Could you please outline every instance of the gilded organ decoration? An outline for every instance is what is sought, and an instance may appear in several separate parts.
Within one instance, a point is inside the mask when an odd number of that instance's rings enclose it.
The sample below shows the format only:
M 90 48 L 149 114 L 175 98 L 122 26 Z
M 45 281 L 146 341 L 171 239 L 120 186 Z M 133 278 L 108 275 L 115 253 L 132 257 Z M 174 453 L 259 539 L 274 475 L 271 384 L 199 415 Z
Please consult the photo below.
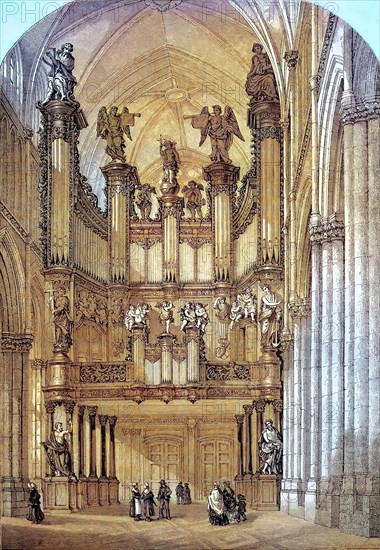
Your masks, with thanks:
M 106 107 L 104 106 L 99 110 L 97 122 L 97 138 L 105 139 L 107 143 L 106 148 L 106 153 L 111 157 L 113 162 L 119 161 L 124 163 L 126 162 L 125 151 L 125 143 L 124 134 L 132 141 L 130 126 L 134 126 L 136 117 L 140 117 L 141 113 L 130 113 L 128 107 L 124 107 L 120 114 L 117 106 L 113 106 L 107 111 Z
M 263 351 L 272 351 L 280 346 L 280 335 L 282 314 L 281 301 L 277 299 L 275 293 L 271 291 L 271 287 L 265 283 L 260 286 L 264 293 L 261 299 L 261 308 L 259 316 L 259 320 L 261 329 L 261 346 Z
M 174 307 L 173 303 L 169 300 L 165 300 L 156 304 L 156 307 L 160 309 L 160 315 L 159 315 L 161 322 L 164 326 L 164 332 L 169 335 L 170 331 L 170 324 L 174 322 L 174 318 L 173 313 Z
M 236 299 L 231 306 L 230 317 L 231 322 L 230 326 L 231 330 L 236 322 L 237 324 L 240 320 L 247 319 L 251 320 L 254 323 L 256 323 L 257 309 L 257 299 L 255 295 L 250 288 L 245 288 L 242 292 L 238 293 Z
M 245 141 L 242 135 L 234 112 L 230 106 L 225 106 L 224 113 L 222 113 L 222 109 L 220 105 L 214 105 L 211 115 L 207 106 L 203 107 L 200 115 L 185 115 L 184 119 L 191 119 L 193 128 L 200 130 L 201 136 L 199 146 L 203 145 L 208 135 L 211 141 L 212 150 L 210 158 L 214 162 L 223 162 L 229 164 L 233 163 L 229 157 L 228 152 L 233 142 L 234 135 L 243 141 Z
M 161 184 L 161 191 L 163 195 L 176 195 L 179 190 L 179 187 L 177 179 L 177 174 L 179 170 L 180 160 L 179 155 L 176 149 L 176 142 L 169 138 L 161 135 L 160 138 L 160 154 L 162 158 L 163 166 L 163 178 Z
M 278 101 L 278 93 L 276 87 L 274 72 L 267 53 L 263 51 L 262 45 L 258 43 L 254 43 L 251 51 L 253 52 L 251 69 L 247 76 L 246 87 L 246 91 L 249 96 L 251 96 L 251 104 L 256 102 L 265 101 Z
M 147 183 L 145 184 L 140 184 L 136 185 L 136 189 L 135 204 L 140 210 L 140 218 L 142 221 L 146 221 L 150 219 L 150 216 L 152 208 L 152 194 L 156 194 L 156 191 L 154 187 Z
M 72 335 L 73 321 L 70 312 L 70 301 L 66 293 L 66 288 L 61 285 L 56 285 L 53 291 L 53 295 L 50 299 L 50 307 L 53 315 L 53 319 L 55 334 L 55 341 L 54 348 L 60 350 L 66 351 L 72 346 Z
M 79 293 L 78 298 L 75 304 L 76 314 L 76 323 L 80 324 L 86 321 L 90 321 L 102 326 L 106 326 L 107 322 L 108 310 L 106 300 L 94 294 L 92 291 L 82 290 Z
M 218 326 L 218 333 L 219 337 L 215 352 L 216 357 L 223 360 L 228 358 L 230 354 L 230 343 L 228 339 L 227 333 L 228 323 L 230 319 L 231 306 L 227 301 L 226 296 L 219 296 L 212 302 L 212 306 L 215 311 L 215 315 L 219 321 Z
M 75 105 L 77 104 L 74 97 L 74 88 L 77 82 L 73 74 L 75 63 L 75 59 L 72 54 L 73 46 L 71 43 L 64 43 L 60 49 L 53 48 L 44 53 L 43 60 L 50 68 L 48 75 L 48 87 L 46 97 L 42 103 L 43 105 L 52 100 L 66 101 Z
M 182 190 L 185 197 L 187 199 L 186 206 L 190 213 L 190 218 L 194 221 L 198 215 L 198 219 L 202 219 L 202 206 L 206 205 L 206 200 L 202 196 L 202 192 L 204 189 L 204 185 L 200 184 L 193 180 L 190 180 L 188 184 L 184 186 Z
M 135 306 L 131 304 L 125 316 L 125 324 L 130 332 L 135 326 L 144 327 L 148 327 L 148 322 L 147 315 L 150 310 L 149 306 L 145 303 L 141 304 L 139 303 Z
M 204 305 L 198 302 L 196 303 L 188 302 L 180 309 L 181 329 L 182 331 L 186 331 L 189 328 L 197 328 L 202 336 L 205 332 L 206 326 L 208 324 L 209 320 L 208 314 Z

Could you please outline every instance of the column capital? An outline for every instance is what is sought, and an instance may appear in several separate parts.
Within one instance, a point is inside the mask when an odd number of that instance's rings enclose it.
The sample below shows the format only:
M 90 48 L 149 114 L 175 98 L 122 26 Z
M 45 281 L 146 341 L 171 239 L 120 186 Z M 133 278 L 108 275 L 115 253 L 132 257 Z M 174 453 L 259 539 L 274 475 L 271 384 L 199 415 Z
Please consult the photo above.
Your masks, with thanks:
M 311 309 L 311 301 L 307 298 L 298 298 L 298 297 L 294 300 L 289 302 L 287 306 L 291 316 L 294 320 L 307 317 L 310 315 Z
M 335 240 L 344 240 L 345 230 L 343 216 L 337 213 L 335 213 L 328 218 L 321 219 L 319 223 L 315 225 L 309 224 L 309 229 L 310 241 L 313 243 L 318 243 Z
M 297 65 L 299 58 L 299 54 L 298 50 L 290 50 L 284 53 L 284 59 L 287 65 L 289 70 L 294 69 Z
M 254 408 L 253 405 L 252 405 L 246 404 L 248 405 L 243 405 L 243 409 L 244 411 L 246 416 L 251 416 L 253 412 Z
M 243 414 L 237 414 L 235 415 L 235 419 L 236 421 L 238 426 L 239 426 L 243 425 L 245 417 L 245 415 Z
M 281 338 L 281 349 L 284 351 L 289 350 L 294 344 L 294 336 L 291 332 L 287 331 L 282 333 Z
M 253 402 L 253 406 L 255 409 L 257 413 L 264 413 L 266 405 L 266 401 L 263 399 L 254 399 Z
M 0 336 L 0 350 L 4 352 L 19 352 L 23 353 L 27 352 L 31 349 L 33 342 L 33 336 L 26 334 L 27 335 L 19 334 L 7 333 L 3 332 Z
M 49 401 L 44 403 L 45 409 L 47 414 L 53 414 L 55 410 L 58 405 L 58 403 L 57 402 Z
M 271 403 L 273 404 L 273 408 L 275 413 L 279 413 L 282 412 L 283 408 L 283 404 L 282 400 L 275 400 Z
M 75 402 L 74 401 L 70 401 L 68 402 L 64 402 L 63 405 L 66 413 L 72 414 L 74 410 L 75 404 Z
M 116 425 L 117 420 L 117 416 L 109 416 L 108 419 L 110 426 L 113 427 Z
M 107 416 L 109 415 L 98 415 L 100 425 L 103 427 L 105 427 L 109 417 Z
M 39 370 L 47 369 L 48 361 L 41 358 L 35 358 L 30 361 L 30 365 L 32 369 Z
M 84 411 L 85 413 L 86 406 L 82 405 L 79 405 L 78 408 L 78 416 L 84 416 Z
M 364 99 L 362 102 L 348 108 L 343 108 L 341 119 L 343 125 L 350 124 L 354 124 L 360 122 L 367 121 L 371 119 L 376 119 L 380 117 L 380 102 L 375 100 L 368 100 Z
M 97 412 L 98 408 L 98 406 L 87 406 L 87 408 L 89 416 L 95 416 Z

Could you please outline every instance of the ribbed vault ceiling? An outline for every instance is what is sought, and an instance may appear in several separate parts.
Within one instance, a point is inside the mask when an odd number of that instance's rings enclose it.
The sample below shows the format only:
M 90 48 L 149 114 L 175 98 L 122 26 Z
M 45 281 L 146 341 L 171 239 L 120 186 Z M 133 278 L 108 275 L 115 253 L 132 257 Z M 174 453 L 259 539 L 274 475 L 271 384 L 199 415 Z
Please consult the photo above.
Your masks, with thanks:
M 141 181 L 159 185 L 162 169 L 158 146 L 159 134 L 170 135 L 177 143 L 177 148 L 183 161 L 179 178 L 182 185 L 192 178 L 201 178 L 202 168 L 209 160 L 210 147 L 208 140 L 200 149 L 198 132 L 193 130 L 189 120 L 184 120 L 184 115 L 199 113 L 203 105 L 230 105 L 235 112 L 246 143 L 236 140 L 230 153 L 234 163 L 240 166 L 242 175 L 249 168 L 250 135 L 246 125 L 247 97 L 244 88 L 251 61 L 252 42 L 260 41 L 264 44 L 274 64 L 277 75 L 281 75 L 281 50 L 285 47 L 287 32 L 281 13 L 281 1 L 269 15 L 259 7 L 263 2 L 242 1 L 238 2 L 185 0 L 176 7 L 162 12 L 147 6 L 145 1 L 126 1 L 73 2 L 44 24 L 47 32 L 37 54 L 34 68 L 35 74 L 45 70 L 41 60 L 41 53 L 51 47 L 58 47 L 65 42 L 73 42 L 76 65 L 74 73 L 78 81 L 76 94 L 90 126 L 81 132 L 80 147 L 82 171 L 88 178 L 98 196 L 102 197 L 103 180 L 99 168 L 110 160 L 105 154 L 105 141 L 96 138 L 97 115 L 101 106 L 128 106 L 131 112 L 138 112 L 142 114 L 132 131 L 133 142 L 127 142 L 127 159 L 138 167 Z M 240 3 L 248 15 L 242 16 Z M 279 90 L 284 88 L 279 76 Z M 33 29 L 27 33 L 33 40 Z

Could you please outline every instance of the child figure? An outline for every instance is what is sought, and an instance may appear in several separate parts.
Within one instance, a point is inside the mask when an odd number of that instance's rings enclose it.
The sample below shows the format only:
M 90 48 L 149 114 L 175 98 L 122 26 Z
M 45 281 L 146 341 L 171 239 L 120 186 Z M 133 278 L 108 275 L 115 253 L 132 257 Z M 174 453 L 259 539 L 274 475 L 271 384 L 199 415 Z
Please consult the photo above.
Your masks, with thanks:
M 246 499 L 244 495 L 240 494 L 237 495 L 238 503 L 238 511 L 241 521 L 245 521 L 247 520 L 246 513 Z

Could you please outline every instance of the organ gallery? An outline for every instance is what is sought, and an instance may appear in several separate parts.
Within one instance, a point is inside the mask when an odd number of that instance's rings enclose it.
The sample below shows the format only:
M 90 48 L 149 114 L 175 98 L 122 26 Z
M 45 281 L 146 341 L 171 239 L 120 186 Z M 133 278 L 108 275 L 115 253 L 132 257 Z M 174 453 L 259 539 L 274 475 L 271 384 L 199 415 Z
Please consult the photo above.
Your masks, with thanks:
M 379 537 L 379 385 L 378 334 L 369 328 L 375 326 L 379 302 L 377 231 L 379 227 L 378 202 L 379 62 L 362 38 L 342 20 L 318 7 L 303 2 L 296 17 L 277 7 L 269 15 L 257 0 L 258 21 L 247 2 L 233 2 L 222 18 L 217 4 L 206 9 L 201 2 L 126 2 L 122 18 L 114 2 L 93 2 L 91 20 L 79 16 L 77 1 L 64 9 L 44 42 L 31 28 L 3 60 L 1 103 L 0 305 L 2 400 L 2 516 L 26 516 L 28 480 L 39 483 L 45 511 L 74 511 L 129 502 L 132 485 L 149 482 L 155 492 L 163 479 L 173 488 L 182 480 L 189 482 L 194 500 L 206 500 L 216 480 L 231 480 L 252 510 L 275 510 L 354 534 Z M 35 75 L 26 95 L 26 79 L 33 69 Z

